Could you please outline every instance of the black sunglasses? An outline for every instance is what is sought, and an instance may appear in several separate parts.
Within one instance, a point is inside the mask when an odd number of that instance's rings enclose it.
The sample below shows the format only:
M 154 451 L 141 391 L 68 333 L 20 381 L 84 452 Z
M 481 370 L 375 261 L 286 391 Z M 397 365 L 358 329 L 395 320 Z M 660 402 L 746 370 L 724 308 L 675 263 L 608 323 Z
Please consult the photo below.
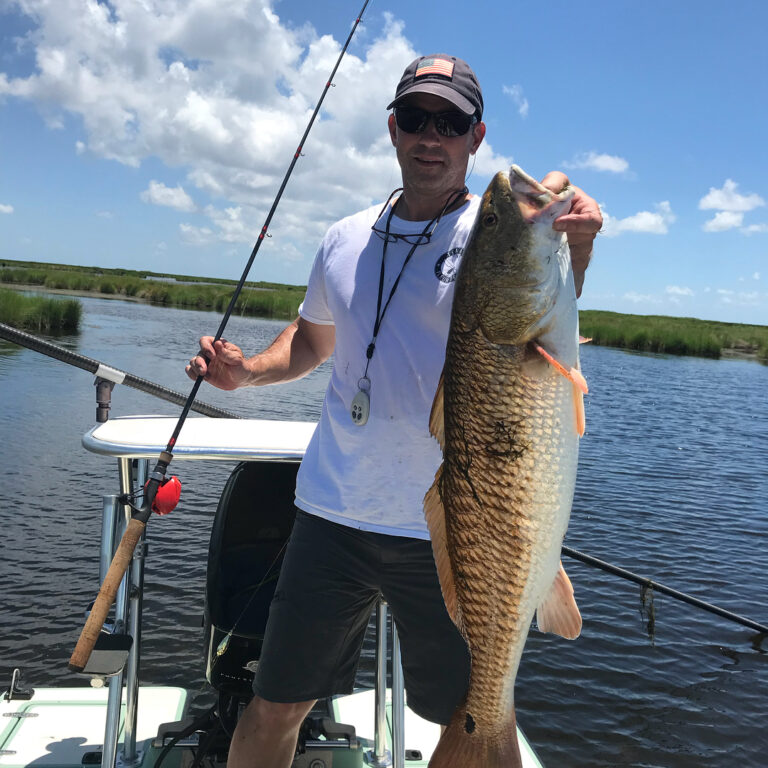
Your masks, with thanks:
M 431 118 L 439 135 L 446 137 L 464 136 L 476 121 L 475 115 L 469 115 L 456 111 L 441 112 L 437 113 L 414 107 L 401 106 L 394 109 L 394 115 L 398 127 L 406 133 L 420 133 L 424 131 Z

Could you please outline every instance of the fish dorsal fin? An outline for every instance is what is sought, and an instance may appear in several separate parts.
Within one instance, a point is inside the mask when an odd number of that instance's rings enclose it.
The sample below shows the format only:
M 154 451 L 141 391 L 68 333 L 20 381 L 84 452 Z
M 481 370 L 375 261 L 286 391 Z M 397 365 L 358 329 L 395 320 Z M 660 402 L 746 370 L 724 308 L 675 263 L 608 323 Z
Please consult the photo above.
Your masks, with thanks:
M 446 608 L 454 624 L 461 630 L 462 628 L 454 581 L 448 552 L 445 514 L 440 487 L 442 479 L 443 465 L 441 465 L 435 476 L 435 480 L 426 495 L 424 501 L 425 516 L 431 539 L 433 554 Z
M 585 394 L 588 394 L 588 387 L 586 381 L 578 368 L 574 367 L 567 368 L 542 347 L 533 341 L 533 346 L 540 355 L 562 375 L 570 381 Z
M 430 432 L 437 440 L 442 450 L 445 444 L 444 425 L 444 373 L 441 374 L 430 414 L 429 425 Z
M 536 619 L 539 631 L 555 633 L 566 639 L 574 639 L 579 636 L 582 626 L 582 618 L 575 600 L 573 587 L 561 563 L 560 562 L 557 574 L 546 597 L 538 606 Z

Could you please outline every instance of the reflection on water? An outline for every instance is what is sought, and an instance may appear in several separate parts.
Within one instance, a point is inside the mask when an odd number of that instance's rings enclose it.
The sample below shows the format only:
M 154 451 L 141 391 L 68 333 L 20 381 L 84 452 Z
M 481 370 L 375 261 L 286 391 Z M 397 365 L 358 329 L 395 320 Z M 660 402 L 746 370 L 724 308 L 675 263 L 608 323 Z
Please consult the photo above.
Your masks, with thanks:
M 568 545 L 764 623 L 768 620 L 765 543 L 768 537 L 768 482 L 763 459 L 768 452 L 768 368 L 752 363 L 632 354 L 583 346 L 583 365 L 591 391 Z M 660 595 L 655 595 L 656 635 L 653 645 L 645 633 L 638 587 L 566 558 L 585 622 L 582 637 L 573 643 L 531 632 L 519 675 L 516 698 L 521 723 L 548 766 L 764 767 L 768 740 L 763 723 L 768 682 L 768 655 L 756 633 Z M 0 520 L 5 536 L 0 576 L 0 688 L 4 688 L 14 667 L 21 666 L 30 685 L 77 684 L 65 667 L 97 585 L 100 494 L 115 492 L 116 468 L 111 461 L 84 452 L 79 439 L 94 424 L 95 394 L 90 374 L 0 341 Z M 212 514 L 230 467 L 218 462 L 180 463 L 173 465 L 185 488 L 175 514 L 153 519 L 149 531 L 142 677 L 149 682 L 183 685 L 204 697 L 201 619 L 205 561 Z M 82 334 L 55 340 L 78 352 L 182 392 L 190 389 L 182 368 L 196 347 L 197 336 L 218 326 L 218 315 L 88 298 Z M 203 386 L 201 399 L 244 415 L 304 420 L 317 419 L 328 368 L 290 385 L 225 393 Z M 264 348 L 284 324 L 233 317 L 226 335 L 250 352 Z M 178 416 L 178 407 L 119 386 L 113 394 L 113 414 L 158 413 Z M 360 681 L 370 681 L 371 659 L 361 664 Z

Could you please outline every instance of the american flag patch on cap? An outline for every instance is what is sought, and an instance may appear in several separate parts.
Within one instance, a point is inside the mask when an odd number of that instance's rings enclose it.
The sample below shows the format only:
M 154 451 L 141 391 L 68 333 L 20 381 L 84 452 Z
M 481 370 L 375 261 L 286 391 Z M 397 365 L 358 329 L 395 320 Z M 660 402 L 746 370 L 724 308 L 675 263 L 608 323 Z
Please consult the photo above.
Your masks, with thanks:
M 454 64 L 452 61 L 446 59 L 433 57 L 434 58 L 426 58 L 419 63 L 416 70 L 415 78 L 430 75 L 441 75 L 450 78 L 453 76 Z

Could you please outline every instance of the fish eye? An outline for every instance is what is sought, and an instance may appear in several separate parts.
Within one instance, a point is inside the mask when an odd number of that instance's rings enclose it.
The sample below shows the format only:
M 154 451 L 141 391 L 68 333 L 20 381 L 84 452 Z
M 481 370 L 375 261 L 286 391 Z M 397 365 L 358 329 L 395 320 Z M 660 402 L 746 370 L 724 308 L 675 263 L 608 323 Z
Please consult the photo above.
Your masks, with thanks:
M 495 214 L 492 213 L 485 216 L 482 223 L 486 226 L 491 226 L 495 225 L 498 219 Z

